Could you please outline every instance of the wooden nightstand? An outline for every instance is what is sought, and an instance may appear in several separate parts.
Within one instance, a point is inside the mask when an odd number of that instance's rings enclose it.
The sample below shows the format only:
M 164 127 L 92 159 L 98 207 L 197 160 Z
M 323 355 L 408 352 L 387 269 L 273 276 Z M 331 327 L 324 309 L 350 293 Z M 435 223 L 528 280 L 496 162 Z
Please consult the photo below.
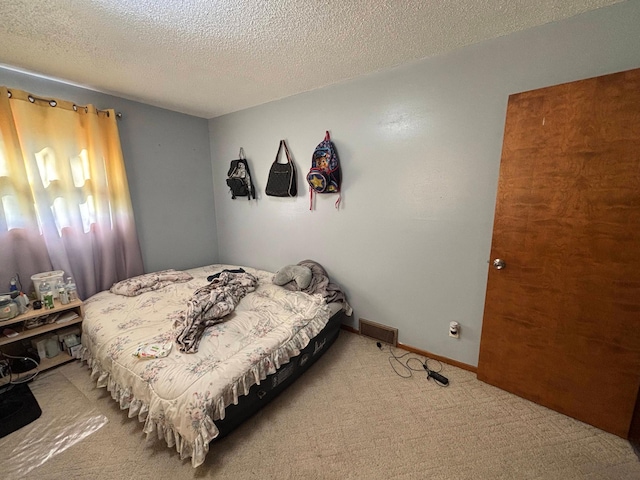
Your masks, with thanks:
M 9 320 L 0 321 L 0 351 L 7 353 L 9 355 L 15 355 L 20 349 L 18 345 L 22 340 L 40 336 L 47 333 L 54 333 L 58 330 L 68 327 L 75 324 L 80 324 L 83 320 L 83 302 L 80 300 L 75 300 L 65 305 L 61 304 L 58 300 L 54 300 L 54 309 L 42 309 L 34 310 L 31 306 L 28 311 Z M 76 312 L 77 317 L 61 323 L 47 323 L 31 328 L 26 328 L 27 321 L 58 313 L 63 313 L 68 311 Z M 41 372 L 67 362 L 73 360 L 73 357 L 63 350 L 59 354 L 51 358 L 41 358 L 37 369 Z M 2 333 L 6 328 L 10 328 L 19 334 L 12 337 L 7 337 Z M 0 386 L 8 382 L 8 377 L 4 377 L 0 379 Z M 23 375 L 27 375 L 30 373 L 26 371 Z

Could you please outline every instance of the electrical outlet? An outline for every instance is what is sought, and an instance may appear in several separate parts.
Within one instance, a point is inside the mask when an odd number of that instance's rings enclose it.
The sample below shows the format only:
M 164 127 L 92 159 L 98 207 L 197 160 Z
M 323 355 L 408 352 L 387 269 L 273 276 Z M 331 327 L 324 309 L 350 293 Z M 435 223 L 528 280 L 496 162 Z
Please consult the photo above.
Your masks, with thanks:
M 455 322 L 450 322 L 449 331 L 449 336 L 453 338 L 459 338 L 460 336 L 460 327 L 459 323 L 454 321 Z

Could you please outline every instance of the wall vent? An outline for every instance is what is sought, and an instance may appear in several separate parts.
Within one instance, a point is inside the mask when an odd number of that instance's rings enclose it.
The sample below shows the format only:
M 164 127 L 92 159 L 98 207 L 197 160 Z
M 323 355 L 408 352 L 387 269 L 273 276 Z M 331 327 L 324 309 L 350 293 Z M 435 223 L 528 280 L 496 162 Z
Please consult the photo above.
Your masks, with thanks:
M 398 329 L 359 318 L 359 328 L 360 334 L 371 337 L 394 346 L 397 346 L 398 334 Z

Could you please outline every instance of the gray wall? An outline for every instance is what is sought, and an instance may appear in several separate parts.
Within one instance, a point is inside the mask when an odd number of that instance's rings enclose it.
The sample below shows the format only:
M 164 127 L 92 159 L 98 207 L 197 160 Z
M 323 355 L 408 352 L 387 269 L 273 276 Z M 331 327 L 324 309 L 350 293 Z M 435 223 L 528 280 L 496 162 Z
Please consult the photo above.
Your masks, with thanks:
M 324 265 L 333 279 L 344 287 L 355 310 L 353 327 L 359 317 L 397 327 L 401 342 L 471 365 L 477 365 L 505 113 L 509 94 L 594 76 L 640 67 L 640 2 L 628 2 L 459 50 L 449 54 L 214 119 L 209 122 L 220 261 L 274 270 L 310 257 Z M 336 196 L 319 197 L 315 211 L 310 211 L 304 178 L 315 146 L 329 129 L 340 156 L 343 169 L 343 207 L 337 212 L 333 207 Z M 263 194 L 269 168 L 281 139 L 286 139 L 297 165 L 300 191 L 297 199 L 270 198 Z M 236 158 L 240 146 L 244 147 L 260 195 L 257 201 L 231 200 L 224 183 L 229 160 Z M 450 320 L 462 323 L 461 339 L 455 340 L 447 335 Z M 322 74 L 320 58 L 317 73 Z
M 0 68 L 0 84 L 30 92 L 36 95 L 65 99 L 80 104 L 92 103 L 99 108 L 112 108 L 124 115 L 118 123 L 138 233 L 146 272 L 170 268 L 181 269 L 213 263 L 217 260 L 217 246 L 208 129 L 207 120 L 178 113 L 69 85 Z

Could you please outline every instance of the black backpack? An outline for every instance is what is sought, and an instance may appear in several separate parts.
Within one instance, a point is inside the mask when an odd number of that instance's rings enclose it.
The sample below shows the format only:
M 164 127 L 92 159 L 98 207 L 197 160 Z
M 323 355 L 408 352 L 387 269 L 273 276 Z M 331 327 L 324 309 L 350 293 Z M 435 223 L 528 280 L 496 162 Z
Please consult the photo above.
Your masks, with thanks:
M 233 160 L 231 161 L 226 182 L 230 189 L 233 198 L 246 196 L 249 200 L 256 198 L 254 185 L 252 184 L 250 172 L 248 164 L 244 156 L 243 148 L 240 148 L 239 159 Z
M 339 159 L 335 147 L 331 141 L 329 132 L 326 131 L 325 139 L 315 148 L 312 157 L 312 163 L 311 168 L 307 175 L 307 179 L 310 189 L 310 211 L 313 206 L 313 197 L 314 193 L 338 193 L 339 196 L 335 204 L 335 208 L 339 208 L 341 197 L 340 193 L 341 181 L 341 172 Z

